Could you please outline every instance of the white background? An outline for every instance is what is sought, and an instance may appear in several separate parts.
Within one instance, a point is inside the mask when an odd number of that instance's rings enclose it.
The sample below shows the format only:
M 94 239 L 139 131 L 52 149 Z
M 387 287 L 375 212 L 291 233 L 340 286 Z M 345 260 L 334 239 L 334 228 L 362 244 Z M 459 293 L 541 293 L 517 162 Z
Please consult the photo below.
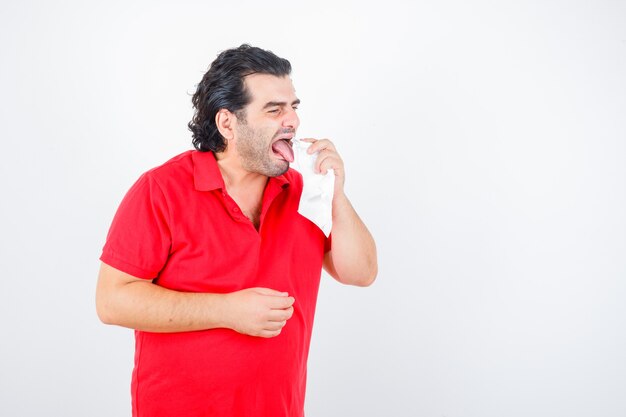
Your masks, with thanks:
M 324 275 L 309 362 L 307 416 L 422 416 L 427 417 L 626 416 L 626 3 L 622 1 L 524 1 L 340 2 L 300 2 L 3 1 L 0 7 L 0 193 L 0 416 L 129 416 L 133 339 L 131 330 L 102 325 L 95 315 L 94 292 L 101 248 L 119 200 L 142 172 L 191 147 L 186 125 L 192 114 L 190 95 L 217 52 L 247 41 L 291 60 L 295 85 L 302 102 L 300 135 L 333 138 L 347 165 L 347 193 L 378 241 L 380 272 L 376 285 L 365 289 L 344 287 Z

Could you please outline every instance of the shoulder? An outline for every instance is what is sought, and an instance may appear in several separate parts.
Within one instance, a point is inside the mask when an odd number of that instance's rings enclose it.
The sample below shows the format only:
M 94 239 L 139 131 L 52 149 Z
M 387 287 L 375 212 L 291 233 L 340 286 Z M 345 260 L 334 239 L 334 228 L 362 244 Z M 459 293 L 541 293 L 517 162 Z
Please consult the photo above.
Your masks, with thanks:
M 190 150 L 173 157 L 162 164 L 151 169 L 145 172 L 142 176 L 146 181 L 157 183 L 159 186 L 168 188 L 174 185 L 193 181 L 193 166 L 192 155 L 194 151 Z
M 162 164 L 149 170 L 144 174 L 158 180 L 169 176 L 187 172 L 191 173 L 193 165 L 192 158 L 192 153 L 195 151 L 189 150 L 173 157 Z
M 145 172 L 136 180 L 127 192 L 124 198 L 123 205 L 147 205 L 149 201 L 156 202 L 162 201 L 169 194 L 168 190 L 176 189 L 189 182 L 185 177 L 191 178 L 191 162 L 190 150 L 172 158 L 164 163 Z

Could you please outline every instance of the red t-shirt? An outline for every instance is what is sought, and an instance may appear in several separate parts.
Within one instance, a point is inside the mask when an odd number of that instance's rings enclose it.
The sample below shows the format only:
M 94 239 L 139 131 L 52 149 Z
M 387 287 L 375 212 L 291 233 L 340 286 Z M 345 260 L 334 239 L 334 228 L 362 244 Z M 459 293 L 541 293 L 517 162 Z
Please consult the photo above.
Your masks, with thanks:
M 311 222 L 297 213 L 302 187 L 302 175 L 291 169 L 283 175 L 269 179 L 263 197 L 260 228 L 258 232 L 228 194 L 214 156 L 211 152 L 188 151 L 141 176 L 124 198 L 113 220 L 101 258 L 104 263 L 136 277 L 153 280 L 158 285 L 171 289 L 188 292 L 226 293 L 252 287 L 264 287 L 287 292 L 295 298 L 294 313 L 278 337 L 270 338 L 251 337 L 226 329 L 173 333 L 136 332 L 135 364 L 132 381 L 133 416 L 206 416 L 243 417 L 247 416 L 292 417 L 303 416 L 307 359 L 324 252 L 329 249 L 330 240 Z

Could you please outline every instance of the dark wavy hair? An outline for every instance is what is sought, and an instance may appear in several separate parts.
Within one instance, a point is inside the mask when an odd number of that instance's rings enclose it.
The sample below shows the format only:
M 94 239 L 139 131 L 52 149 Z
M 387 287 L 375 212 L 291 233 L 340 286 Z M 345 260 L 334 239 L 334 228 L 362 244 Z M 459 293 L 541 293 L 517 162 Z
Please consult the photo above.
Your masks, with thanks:
M 214 60 L 198 85 L 197 89 L 192 98 L 195 113 L 188 125 L 193 137 L 192 143 L 197 150 L 205 152 L 221 152 L 225 150 L 227 145 L 225 140 L 218 130 L 215 121 L 215 116 L 220 109 L 226 109 L 240 117 L 242 109 L 250 102 L 251 98 L 245 88 L 244 77 L 255 73 L 268 74 L 276 76 L 286 76 L 291 74 L 291 65 L 289 61 L 279 57 L 269 51 L 243 43 L 241 46 L 223 51 Z

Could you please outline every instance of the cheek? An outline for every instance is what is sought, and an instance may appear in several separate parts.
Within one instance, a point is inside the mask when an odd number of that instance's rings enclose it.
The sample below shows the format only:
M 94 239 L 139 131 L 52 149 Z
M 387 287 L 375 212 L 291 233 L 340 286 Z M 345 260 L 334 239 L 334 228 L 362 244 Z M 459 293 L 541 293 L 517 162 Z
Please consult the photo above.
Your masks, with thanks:
M 260 141 L 264 143 L 269 147 L 271 147 L 271 144 L 276 136 L 280 134 L 280 131 L 278 130 L 274 127 L 267 127 L 260 132 Z

